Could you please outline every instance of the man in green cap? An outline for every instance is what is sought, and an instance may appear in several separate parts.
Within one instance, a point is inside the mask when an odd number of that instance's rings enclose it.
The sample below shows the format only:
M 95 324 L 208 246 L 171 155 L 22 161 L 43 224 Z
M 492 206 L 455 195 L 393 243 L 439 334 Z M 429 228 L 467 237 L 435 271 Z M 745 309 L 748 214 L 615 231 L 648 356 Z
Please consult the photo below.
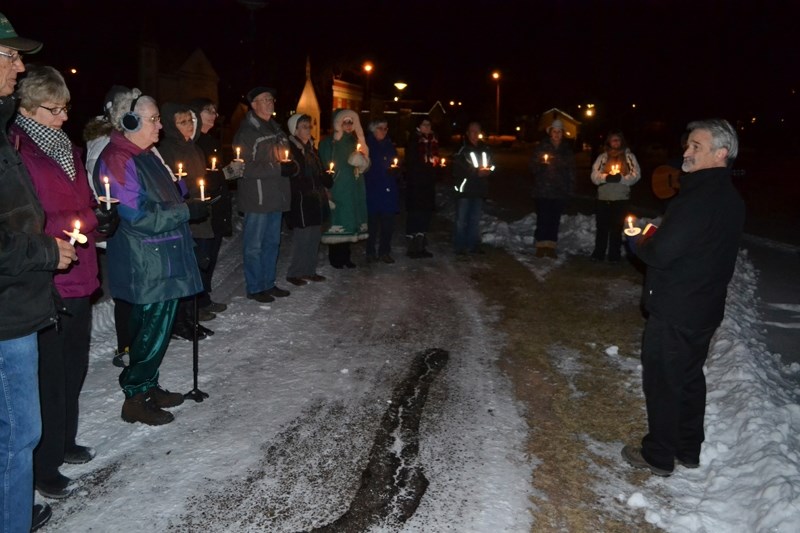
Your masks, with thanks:
M 56 303 L 54 299 L 53 271 L 67 268 L 77 257 L 74 248 L 67 240 L 50 237 L 44 233 L 44 213 L 32 185 L 31 179 L 7 136 L 7 125 L 16 112 L 16 101 L 13 96 L 18 74 L 25 71 L 21 53 L 36 53 L 42 46 L 41 42 L 19 37 L 7 18 L 0 12 L 0 480 L 0 531 L 11 533 L 27 532 L 40 527 L 50 518 L 51 510 L 46 503 L 33 506 L 33 480 L 32 453 L 40 438 L 41 426 L 38 385 L 38 354 L 37 331 L 54 325 L 58 319 Z

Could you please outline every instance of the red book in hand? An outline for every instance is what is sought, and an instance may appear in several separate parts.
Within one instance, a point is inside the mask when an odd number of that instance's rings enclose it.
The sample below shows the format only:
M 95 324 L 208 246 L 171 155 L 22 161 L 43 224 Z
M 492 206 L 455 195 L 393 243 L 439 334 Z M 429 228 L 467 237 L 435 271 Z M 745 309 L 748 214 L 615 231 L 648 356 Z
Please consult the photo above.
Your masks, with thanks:
M 659 227 L 651 223 L 648 223 L 642 232 L 642 236 L 650 236 L 655 233 L 655 232 L 658 228 Z

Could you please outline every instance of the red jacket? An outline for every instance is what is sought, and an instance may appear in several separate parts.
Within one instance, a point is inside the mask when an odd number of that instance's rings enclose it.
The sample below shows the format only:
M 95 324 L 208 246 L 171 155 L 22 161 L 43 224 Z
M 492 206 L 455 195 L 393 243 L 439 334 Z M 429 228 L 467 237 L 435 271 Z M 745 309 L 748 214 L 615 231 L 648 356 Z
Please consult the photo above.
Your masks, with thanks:
M 73 146 L 73 158 L 76 170 L 75 180 L 71 179 L 56 161 L 45 154 L 27 134 L 14 123 L 10 129 L 10 143 L 18 149 L 22 160 L 30 176 L 46 217 L 45 232 L 49 236 L 70 240 L 63 230 L 72 230 L 77 219 L 81 224 L 80 232 L 87 236 L 88 240 L 85 244 L 74 243 L 78 259 L 65 271 L 57 271 L 54 278 L 57 289 L 62 298 L 74 298 L 90 296 L 99 286 L 97 252 L 95 248 L 95 230 L 97 226 L 97 220 L 93 210 L 96 203 L 87 178 L 85 167 L 81 159 L 79 149 Z

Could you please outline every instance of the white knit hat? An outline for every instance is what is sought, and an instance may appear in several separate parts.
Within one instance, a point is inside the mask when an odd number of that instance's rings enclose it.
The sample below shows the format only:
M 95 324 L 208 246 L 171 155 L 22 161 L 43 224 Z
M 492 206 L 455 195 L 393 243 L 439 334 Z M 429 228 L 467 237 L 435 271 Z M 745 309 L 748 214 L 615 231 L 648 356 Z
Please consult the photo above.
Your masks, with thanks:
M 298 121 L 305 115 L 302 113 L 295 113 L 289 118 L 287 123 L 288 129 L 288 135 L 295 135 L 296 128 Z
M 564 129 L 563 122 L 559 119 L 555 119 L 547 129 L 547 133 L 549 134 L 552 129 L 559 129 L 563 131 Z

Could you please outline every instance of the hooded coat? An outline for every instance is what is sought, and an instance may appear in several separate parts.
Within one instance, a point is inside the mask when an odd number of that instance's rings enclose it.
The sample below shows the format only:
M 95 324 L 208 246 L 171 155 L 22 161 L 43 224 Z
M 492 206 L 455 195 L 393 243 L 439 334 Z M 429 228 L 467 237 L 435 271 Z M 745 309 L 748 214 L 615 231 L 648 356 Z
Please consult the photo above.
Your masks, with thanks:
M 351 110 L 340 110 L 333 117 L 333 134 L 322 140 L 320 144 L 320 156 L 324 168 L 330 168 L 330 163 L 334 163 L 333 184 L 331 191 L 332 198 L 331 215 L 331 227 L 322 235 L 322 242 L 328 244 L 355 242 L 368 238 L 368 228 L 365 185 L 362 173 L 369 168 L 369 151 L 361 127 L 358 114 Z M 342 123 L 346 117 L 354 121 L 354 134 L 345 134 Z M 355 149 L 360 143 L 360 153 Z
M 206 163 L 205 156 L 202 150 L 196 143 L 200 133 L 198 118 L 188 106 L 172 103 L 166 103 L 161 106 L 160 113 L 162 118 L 163 136 L 157 147 L 167 167 L 177 174 L 178 164 L 182 163 L 186 175 L 178 180 L 183 180 L 188 193 L 188 198 L 200 198 L 199 180 L 204 179 L 204 194 L 208 198 L 212 193 L 207 185 L 209 181 L 206 175 Z M 187 140 L 177 127 L 174 118 L 175 113 L 192 113 L 194 120 L 194 129 L 192 138 Z M 210 217 L 201 220 L 189 222 L 192 236 L 196 238 L 214 238 Z

